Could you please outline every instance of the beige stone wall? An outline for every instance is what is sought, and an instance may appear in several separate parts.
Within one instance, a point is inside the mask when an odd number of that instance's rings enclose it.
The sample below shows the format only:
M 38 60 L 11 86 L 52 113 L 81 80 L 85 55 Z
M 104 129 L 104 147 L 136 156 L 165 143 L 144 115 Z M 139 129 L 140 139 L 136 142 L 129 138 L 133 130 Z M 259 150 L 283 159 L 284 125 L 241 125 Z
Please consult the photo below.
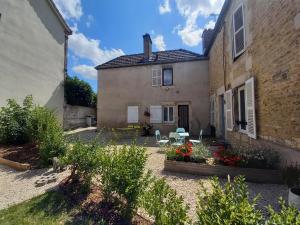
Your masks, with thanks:
M 233 0 L 229 10 L 226 16 L 224 25 L 217 37 L 210 52 L 209 70 L 210 82 L 210 94 L 218 96 L 226 90 L 240 86 L 246 80 L 251 77 L 255 77 L 255 98 L 257 131 L 258 139 L 255 141 L 244 134 L 238 132 L 236 126 L 233 132 L 226 132 L 226 137 L 234 144 L 253 144 L 261 140 L 266 140 L 274 143 L 278 143 L 278 146 L 284 146 L 300 150 L 300 39 L 300 1 L 296 0 L 275 0 L 271 1 L 257 0 Z M 246 51 L 237 59 L 233 62 L 232 51 L 232 17 L 233 11 L 242 3 L 245 7 L 246 43 Z M 220 132 L 219 115 L 219 111 L 217 110 L 217 133 Z
M 205 129 L 208 133 L 209 119 L 209 98 L 208 63 L 205 59 L 204 61 L 197 61 L 171 64 L 167 65 L 152 65 L 99 70 L 98 73 L 98 106 L 97 111 L 98 127 L 127 127 L 127 106 L 139 106 L 139 123 L 149 122 L 149 118 L 144 116 L 144 111 L 152 105 L 172 105 L 176 106 L 180 104 L 188 104 L 190 117 L 190 131 L 194 134 L 198 134 L 200 128 Z M 173 81 L 174 85 L 170 87 L 152 87 L 152 68 L 170 67 L 170 65 L 173 69 Z M 165 136 L 169 131 L 174 131 L 177 126 L 177 106 L 174 115 L 175 113 L 175 123 L 171 124 L 155 124 L 155 129 L 159 128 Z
M 65 130 L 77 128 L 81 127 L 85 127 L 87 126 L 86 117 L 89 116 L 96 118 L 96 110 L 95 108 L 80 106 L 65 105 L 64 114 L 64 128 Z M 92 125 L 95 126 L 95 125 L 96 124 Z
M 0 106 L 6 105 L 6 99 L 13 98 L 20 102 L 22 102 L 26 95 L 33 95 L 35 102 L 41 105 L 46 106 L 54 110 L 62 123 L 63 117 L 64 93 L 63 83 L 64 79 L 64 55 L 65 35 L 64 28 L 56 15 L 46 0 L 10 0 L 8 1 L 0 1 L 0 11 L 1 15 L 0 24 Z

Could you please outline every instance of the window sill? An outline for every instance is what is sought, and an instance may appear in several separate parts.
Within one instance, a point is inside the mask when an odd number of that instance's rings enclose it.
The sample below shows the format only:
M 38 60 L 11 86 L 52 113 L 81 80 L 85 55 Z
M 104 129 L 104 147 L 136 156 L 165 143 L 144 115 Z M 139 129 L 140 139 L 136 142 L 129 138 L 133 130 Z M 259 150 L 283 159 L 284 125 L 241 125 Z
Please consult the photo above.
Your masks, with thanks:
M 161 124 L 168 126 L 176 125 L 175 124 L 175 122 L 164 122 Z

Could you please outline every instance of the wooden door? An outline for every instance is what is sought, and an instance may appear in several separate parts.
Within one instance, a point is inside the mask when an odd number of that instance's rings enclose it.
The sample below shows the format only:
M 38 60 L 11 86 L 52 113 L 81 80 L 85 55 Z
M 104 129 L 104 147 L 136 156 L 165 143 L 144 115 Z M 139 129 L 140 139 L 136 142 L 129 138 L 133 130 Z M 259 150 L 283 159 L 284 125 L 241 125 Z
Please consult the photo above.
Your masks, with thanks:
M 189 130 L 189 106 L 187 105 L 178 105 L 178 127 L 183 128 L 188 132 Z

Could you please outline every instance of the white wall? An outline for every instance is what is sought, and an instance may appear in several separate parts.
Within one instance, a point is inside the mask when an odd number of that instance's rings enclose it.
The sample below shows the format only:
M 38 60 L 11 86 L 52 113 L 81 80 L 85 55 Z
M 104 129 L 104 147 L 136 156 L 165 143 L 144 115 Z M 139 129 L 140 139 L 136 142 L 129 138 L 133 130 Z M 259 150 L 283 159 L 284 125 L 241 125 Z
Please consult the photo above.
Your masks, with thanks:
M 26 95 L 32 94 L 36 103 L 52 108 L 57 114 L 61 122 L 63 118 L 64 92 L 63 86 L 64 76 L 64 50 L 65 38 L 64 29 L 57 17 L 50 7 L 48 1 L 44 0 L 0 0 L 0 12 L 2 15 L 0 21 L 0 106 L 3 106 L 8 98 L 13 98 L 21 103 Z

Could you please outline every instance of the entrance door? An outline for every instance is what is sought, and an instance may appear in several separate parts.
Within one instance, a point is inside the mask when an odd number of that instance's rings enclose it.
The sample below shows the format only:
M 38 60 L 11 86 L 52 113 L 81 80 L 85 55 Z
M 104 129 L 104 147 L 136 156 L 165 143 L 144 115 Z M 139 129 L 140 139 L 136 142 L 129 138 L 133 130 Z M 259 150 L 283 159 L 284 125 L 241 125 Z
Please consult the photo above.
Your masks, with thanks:
M 220 111 L 218 112 L 220 112 L 219 116 L 220 132 L 220 136 L 221 138 L 225 138 L 225 113 L 224 109 L 225 105 L 224 99 L 224 95 L 221 95 L 219 98 L 220 102 L 219 107 Z
M 188 132 L 189 130 L 189 106 L 187 105 L 178 105 L 178 127 L 183 128 Z

